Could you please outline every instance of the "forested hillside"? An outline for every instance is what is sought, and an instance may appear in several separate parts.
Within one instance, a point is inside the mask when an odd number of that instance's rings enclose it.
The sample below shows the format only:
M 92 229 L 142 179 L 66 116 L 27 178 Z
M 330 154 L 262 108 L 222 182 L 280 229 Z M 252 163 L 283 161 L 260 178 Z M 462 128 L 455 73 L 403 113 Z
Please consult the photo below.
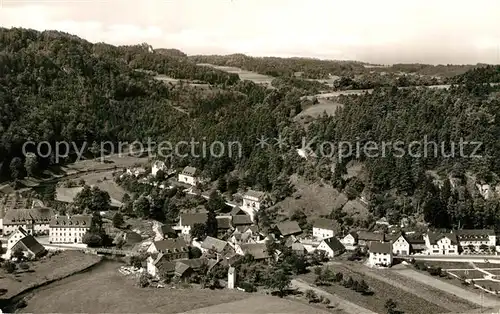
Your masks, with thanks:
M 453 79 L 462 84 L 447 90 L 418 88 L 396 89 L 394 84 L 383 84 L 370 95 L 340 97 L 337 101 L 345 105 L 333 117 L 323 116 L 304 126 L 293 119 L 308 103 L 300 98 L 307 92 L 315 92 L 323 87 L 320 83 L 281 77 L 273 81 L 274 89 L 239 80 L 238 76 L 207 67 L 196 66 L 197 62 L 223 63 L 277 76 L 289 76 L 295 72 L 305 72 L 303 77 L 322 78 L 332 72 L 347 76 L 357 73 L 375 77 L 376 73 L 367 73 L 362 63 L 350 62 L 321 61 L 310 59 L 251 58 L 235 54 L 228 61 L 223 57 L 187 57 L 176 49 L 153 50 L 147 45 L 117 47 L 101 43 L 93 44 L 72 35 L 51 31 L 43 32 L 21 29 L 0 29 L 0 151 L 1 175 L 5 178 L 18 179 L 24 175 L 19 168 L 22 144 L 29 140 L 36 141 L 90 143 L 104 141 L 122 142 L 167 140 L 173 143 L 180 141 L 240 141 L 243 154 L 229 156 L 227 150 L 223 157 L 177 157 L 173 159 L 174 166 L 192 165 L 199 168 L 214 181 L 233 172 L 245 186 L 273 192 L 280 199 L 290 194 L 288 179 L 291 174 L 297 173 L 311 180 L 330 183 L 353 198 L 362 194 L 371 200 L 371 209 L 376 217 L 387 215 L 394 222 L 406 215 L 422 214 L 432 225 L 440 227 L 500 227 L 500 210 L 498 197 L 485 200 L 477 191 L 475 183 L 497 185 L 500 171 L 500 121 L 497 114 L 500 107 L 497 88 L 484 83 L 498 80 L 499 66 L 475 69 Z M 295 149 L 301 147 L 303 137 L 334 143 L 339 141 L 360 142 L 374 141 L 380 145 L 384 142 L 404 141 L 406 148 L 411 141 L 426 141 L 445 142 L 445 154 L 418 158 L 400 157 L 393 152 L 384 156 L 372 157 L 361 154 L 357 159 L 356 152 L 338 162 L 337 158 L 321 155 L 318 144 L 311 146 L 319 156 L 308 160 L 299 157 Z M 482 142 L 479 158 L 450 157 L 450 141 L 459 142 L 461 138 L 466 141 Z M 175 78 L 208 82 L 208 88 L 179 84 L 167 84 L 138 69 L 152 71 Z M 361 161 L 366 169 L 366 176 L 343 177 L 350 160 Z M 270 145 L 280 134 L 289 146 L 281 150 L 272 145 L 267 148 L 256 148 L 257 138 L 268 137 Z M 41 169 L 49 167 L 54 158 L 39 158 Z M 464 153 L 469 155 L 474 146 L 467 146 Z M 342 82 L 352 84 L 346 77 Z M 413 85 L 401 81 L 402 86 Z

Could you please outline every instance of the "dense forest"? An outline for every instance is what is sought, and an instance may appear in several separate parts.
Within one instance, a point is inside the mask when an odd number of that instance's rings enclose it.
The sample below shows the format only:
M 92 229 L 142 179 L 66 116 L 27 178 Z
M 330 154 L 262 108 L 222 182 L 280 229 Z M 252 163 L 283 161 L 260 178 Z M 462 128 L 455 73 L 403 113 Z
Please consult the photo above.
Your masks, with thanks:
M 447 90 L 420 88 L 399 89 L 394 86 L 429 85 L 411 71 L 432 75 L 430 68 L 410 65 L 408 73 L 399 77 L 372 73 L 360 63 L 294 58 L 252 58 L 241 55 L 227 57 L 211 56 L 188 57 L 176 49 L 152 49 L 147 44 L 117 47 L 101 43 L 93 44 L 70 34 L 52 31 L 38 32 L 33 30 L 0 28 L 0 176 L 16 179 L 24 177 L 23 164 L 33 163 L 32 157 L 24 158 L 21 147 L 28 140 L 35 141 L 89 143 L 104 141 L 122 142 L 167 140 L 171 142 L 198 140 L 241 143 L 241 155 L 228 155 L 228 150 L 220 157 L 174 157 L 170 162 L 176 167 L 191 165 L 199 168 L 213 181 L 237 173 L 243 185 L 272 192 L 283 197 L 290 193 L 289 175 L 297 173 L 311 180 L 329 183 L 353 197 L 363 194 L 371 201 L 371 209 L 376 217 L 387 216 L 393 222 L 406 215 L 420 214 L 435 227 L 500 227 L 500 209 L 498 200 L 493 198 L 486 200 L 478 194 L 475 183 L 497 185 L 500 171 L 500 132 L 498 87 L 482 83 L 497 82 L 500 67 L 487 66 L 460 73 L 461 66 L 448 66 L 457 75 L 450 79 L 459 84 Z M 300 148 L 303 138 L 316 139 L 314 143 L 348 141 L 354 143 L 402 141 L 407 144 L 425 139 L 445 144 L 445 154 L 417 158 L 397 155 L 393 150 L 381 158 L 354 153 L 341 159 L 320 155 L 318 144 L 310 146 L 318 152 L 313 160 L 302 159 L 294 149 L 281 150 L 275 145 L 259 150 L 255 145 L 259 137 L 276 138 L 281 135 L 290 147 Z M 303 72 L 302 78 L 324 78 L 331 74 L 343 76 L 337 86 L 340 90 L 365 79 L 372 83 L 357 87 L 375 87 L 374 93 L 357 96 L 342 96 L 337 100 L 344 105 L 334 116 L 322 116 L 305 126 L 295 121 L 294 116 L 311 104 L 301 98 L 308 93 L 314 94 L 324 86 L 319 82 L 293 78 L 295 72 Z M 237 75 L 195 64 L 202 62 L 235 66 L 275 76 L 272 89 L 249 81 L 241 81 Z M 481 141 L 480 158 L 450 157 L 450 142 Z M 136 70 L 147 70 L 179 79 L 207 82 L 209 88 L 161 82 L 146 72 Z M 347 179 L 344 175 L 352 161 L 361 162 L 366 169 L 366 175 Z M 41 171 L 54 163 L 54 156 L 37 156 L 37 162 Z M 465 153 L 470 154 L 474 146 L 466 146 Z M 387 79 L 401 82 L 378 84 Z M 96 155 L 89 146 L 88 153 Z M 413 78 L 417 81 L 403 81 Z

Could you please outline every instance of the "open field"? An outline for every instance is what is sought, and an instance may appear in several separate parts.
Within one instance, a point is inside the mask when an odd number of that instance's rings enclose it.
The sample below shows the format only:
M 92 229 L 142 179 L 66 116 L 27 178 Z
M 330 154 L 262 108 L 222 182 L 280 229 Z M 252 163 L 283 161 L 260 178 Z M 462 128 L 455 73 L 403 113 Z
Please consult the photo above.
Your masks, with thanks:
M 184 314 L 209 314 L 230 313 L 253 314 L 281 313 L 300 314 L 298 313 L 321 314 L 331 313 L 331 312 L 296 302 L 276 297 L 268 296 L 254 295 L 242 300 L 207 307 L 194 310 L 183 313 Z M 333 313 L 341 313 L 343 312 L 336 311 Z
M 398 308 L 406 313 L 424 314 L 439 313 L 447 312 L 447 309 L 430 302 L 416 295 L 403 290 L 380 280 L 353 271 L 341 264 L 332 266 L 332 269 L 336 272 L 342 272 L 344 277 L 349 276 L 358 281 L 362 279 L 367 283 L 370 289 L 375 294 L 364 296 L 350 289 L 346 288 L 339 284 L 334 283 L 330 286 L 322 286 L 321 289 L 350 301 L 370 310 L 379 313 L 386 313 L 385 302 L 390 298 L 397 302 Z M 314 282 L 315 275 L 312 272 L 303 276 L 303 279 L 308 282 Z
M 75 251 L 65 251 L 56 255 L 33 262 L 27 262 L 33 272 L 27 272 L 19 274 L 8 274 L 0 269 L 0 287 L 7 289 L 7 293 L 2 296 L 3 299 L 8 299 L 28 289 L 56 279 L 65 277 L 94 265 L 102 259 L 98 256 Z
M 126 191 L 116 183 L 113 179 L 113 174 L 116 170 L 102 172 L 88 173 L 83 174 L 72 179 L 73 181 L 85 180 L 86 184 L 92 186 L 96 186 L 100 189 L 104 191 L 108 192 L 111 198 L 111 205 L 117 207 L 122 205 L 121 201 L 126 193 Z M 79 193 L 82 188 L 81 187 L 71 188 L 67 188 L 58 186 L 56 190 L 58 200 L 66 202 L 72 202 L 73 198 Z
M 487 274 L 475 269 L 466 270 L 460 270 L 446 271 L 453 274 L 461 278 L 469 279 L 473 279 L 484 278 Z
M 489 280 L 474 280 L 475 284 L 485 288 L 486 289 L 493 292 L 498 291 L 499 291 L 500 294 L 500 282 Z
M 481 268 L 492 275 L 496 276 L 500 276 L 500 269 L 494 268 L 496 269 Z
M 291 215 L 296 210 L 303 209 L 305 213 L 311 221 L 322 215 L 329 215 L 332 209 L 332 204 L 336 203 L 338 198 L 342 198 L 343 202 L 343 194 L 329 185 L 325 184 L 307 182 L 304 178 L 294 174 L 290 179 L 296 190 L 293 196 L 288 197 L 284 200 L 278 203 L 282 210 L 282 214 L 287 215 Z M 341 206 L 346 203 L 344 201 Z
M 192 310 L 249 298 L 250 294 L 233 290 L 185 289 L 169 289 L 139 288 L 133 279 L 122 275 L 117 270 L 120 264 L 113 262 L 104 262 L 103 264 L 85 273 L 75 275 L 42 288 L 27 297 L 27 306 L 21 312 L 30 313 L 134 313 L 180 313 Z
M 480 306 L 491 307 L 496 307 L 500 306 L 500 299 L 495 298 L 494 296 L 486 295 L 485 294 L 482 298 L 480 293 L 470 290 L 461 287 L 457 280 L 450 280 L 449 282 L 435 278 L 431 276 L 417 271 L 412 269 L 404 269 L 400 270 L 394 270 L 399 274 L 411 279 L 422 283 L 431 287 L 439 289 L 443 291 L 457 296 L 472 303 L 474 303 Z
M 337 102 L 332 101 L 324 99 L 319 99 L 317 104 L 307 107 L 293 119 L 298 120 L 305 118 L 306 116 L 310 116 L 314 118 L 320 117 L 325 113 L 330 116 L 334 116 L 336 112 L 337 108 L 344 106 Z
M 219 66 L 211 64 L 197 64 L 200 66 L 205 66 L 212 67 L 216 69 L 230 73 L 233 73 L 238 74 L 241 80 L 248 80 L 252 81 L 257 84 L 262 84 L 270 86 L 272 81 L 274 78 L 270 76 L 264 75 L 250 71 L 247 71 L 236 67 L 224 66 Z
M 476 305 L 459 298 L 453 295 L 426 285 L 398 274 L 392 269 L 372 269 L 356 263 L 350 262 L 343 265 L 354 271 L 387 283 L 404 291 L 408 292 L 439 306 L 447 309 L 451 312 L 462 312 L 477 308 Z

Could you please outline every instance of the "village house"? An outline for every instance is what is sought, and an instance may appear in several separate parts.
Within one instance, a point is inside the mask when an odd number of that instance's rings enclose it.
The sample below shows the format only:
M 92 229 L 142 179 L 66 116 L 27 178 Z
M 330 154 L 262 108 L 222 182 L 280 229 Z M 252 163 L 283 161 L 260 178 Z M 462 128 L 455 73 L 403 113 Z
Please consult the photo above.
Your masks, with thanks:
M 34 238 L 32 234 L 28 233 L 28 231 L 21 227 L 17 227 L 19 229 L 12 233 L 7 240 L 7 255 L 12 257 L 12 253 L 17 250 L 21 250 L 26 257 L 30 258 L 42 256 L 46 249 Z
M 178 176 L 178 181 L 184 183 L 194 186 L 195 186 L 200 182 L 199 173 L 198 169 L 194 167 L 188 166 L 186 166 Z
M 256 243 L 260 240 L 261 236 L 261 235 L 258 231 L 258 227 L 254 225 L 250 226 L 237 226 L 233 233 L 229 239 L 229 243 L 234 247 L 239 244 L 252 243 Z
M 27 230 L 22 227 L 18 227 L 18 229 L 10 234 L 7 240 L 7 251 L 10 251 L 15 244 L 21 239 L 25 237 L 30 234 Z
M 313 235 L 316 239 L 320 240 L 333 237 L 340 233 L 341 232 L 341 228 L 340 224 L 336 221 L 331 219 L 322 218 L 315 220 L 313 227 Z
M 409 255 L 411 250 L 411 246 L 409 242 L 405 236 L 404 233 L 399 233 L 394 239 L 392 242 L 392 251 L 394 255 Z
M 206 224 L 208 217 L 207 213 L 205 211 L 205 213 L 183 214 L 180 215 L 180 219 L 179 222 L 177 229 L 178 227 L 180 229 L 182 234 L 186 236 L 190 236 L 192 227 L 196 224 Z
M 332 238 L 323 239 L 316 249 L 317 250 L 325 252 L 328 257 L 332 258 L 336 256 L 340 255 L 345 252 L 345 248 L 343 244 L 335 237 L 330 237 Z
M 303 246 L 306 249 L 307 253 L 313 253 L 317 248 L 320 245 L 321 241 L 319 241 L 315 238 L 298 238 L 299 241 Z
M 243 256 L 247 254 L 251 255 L 255 260 L 263 260 L 268 259 L 271 257 L 268 252 L 267 247 L 265 243 L 248 243 L 246 244 L 241 244 L 236 246 L 236 253 L 242 256 Z
M 71 216 L 61 215 L 56 215 L 50 220 L 49 239 L 49 243 L 77 243 L 82 244 L 83 236 L 90 230 L 92 218 L 90 215 L 75 215 Z
M 352 250 L 357 246 L 358 242 L 358 234 L 355 232 L 351 232 L 347 234 L 341 241 L 343 243 L 347 250 Z
M 146 174 L 146 169 L 142 167 L 137 167 L 133 168 L 129 168 L 126 170 L 126 174 L 130 176 L 138 177 L 142 175 Z
M 425 242 L 427 249 L 427 254 L 432 255 L 449 254 L 454 255 L 459 253 L 458 248 L 459 243 L 458 242 L 456 234 L 452 233 L 442 233 L 428 232 L 424 237 Z
M 202 253 L 203 253 L 208 256 L 211 254 L 215 254 L 216 260 L 220 260 L 221 257 L 232 251 L 233 251 L 231 247 L 227 241 L 225 241 L 215 238 L 209 236 L 208 235 L 202 243 L 201 244 L 201 248 L 200 246 Z
M 176 239 L 166 239 L 158 241 L 154 241 L 147 250 L 148 253 L 155 254 L 159 253 L 163 254 L 164 258 L 169 261 L 172 260 L 188 258 L 189 256 L 189 248 L 187 243 L 181 237 Z
M 308 252 L 307 250 L 302 243 L 298 242 L 294 242 L 296 243 L 292 243 L 291 248 L 291 249 L 295 254 L 300 255 L 302 256 L 307 254 Z
M 460 246 L 462 247 L 464 251 L 471 251 L 472 247 L 474 251 L 484 251 L 489 250 L 490 247 L 496 247 L 496 236 L 494 230 L 488 229 L 463 229 L 461 230 L 456 230 L 451 232 L 455 234 Z
M 161 235 L 164 239 L 171 238 L 176 238 L 177 236 L 177 234 L 175 230 L 170 225 L 166 224 L 163 225 L 159 227 L 159 231 Z
M 219 236 L 223 236 L 227 234 L 233 229 L 231 217 L 218 216 L 217 218 L 216 216 L 217 222 L 218 234 Z
M 248 190 L 243 196 L 243 203 L 241 209 L 250 216 L 252 221 L 254 221 L 255 216 L 259 210 L 267 206 L 266 198 L 266 194 L 260 191 Z
M 155 278 L 169 276 L 174 276 L 183 279 L 189 278 L 192 274 L 200 270 L 203 266 L 207 265 L 209 269 L 216 263 L 211 261 L 210 261 L 205 258 L 189 259 L 184 259 L 173 261 L 170 260 L 160 253 L 156 258 L 148 257 L 146 267 L 148 274 Z
M 232 226 L 236 227 L 243 226 L 248 226 L 252 225 L 252 220 L 250 216 L 245 214 L 241 215 L 236 215 L 232 216 Z
M 18 227 L 23 227 L 29 234 L 47 234 L 49 231 L 50 222 L 53 212 L 51 209 L 43 207 L 33 207 L 35 208 L 21 209 L 11 209 L 6 212 L 3 218 L 2 226 L 3 234 L 7 235 L 18 230 Z
M 282 237 L 286 237 L 294 235 L 302 234 L 302 230 L 299 225 L 296 221 L 283 221 L 285 222 L 278 223 L 276 226 L 277 232 L 278 230 L 278 235 Z
M 384 243 L 376 241 L 368 243 L 369 255 L 369 264 L 375 266 L 384 266 L 388 267 L 388 266 L 392 265 L 393 260 L 392 247 L 390 243 Z
M 156 177 L 157 174 L 159 170 L 163 171 L 167 170 L 166 164 L 162 161 L 158 160 L 152 164 L 152 168 L 151 171 L 152 176 Z
M 357 231 L 358 241 L 358 245 L 361 246 L 365 247 L 371 242 L 385 242 L 385 234 L 365 231 L 359 231 L 358 233 Z

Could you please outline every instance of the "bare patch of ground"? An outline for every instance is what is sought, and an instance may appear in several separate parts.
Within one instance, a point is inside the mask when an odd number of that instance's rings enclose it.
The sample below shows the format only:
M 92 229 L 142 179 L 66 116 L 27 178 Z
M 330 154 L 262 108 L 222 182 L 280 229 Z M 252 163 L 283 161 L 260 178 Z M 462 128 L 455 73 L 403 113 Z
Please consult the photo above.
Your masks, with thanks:
M 458 297 L 480 306 L 491 307 L 496 307 L 500 306 L 500 300 L 494 298 L 488 295 L 481 296 L 481 294 L 470 291 L 453 284 L 437 279 L 425 274 L 416 271 L 411 269 L 405 269 L 403 270 L 396 270 L 397 273 L 411 279 L 441 290 L 447 293 L 453 294 Z
M 24 291 L 33 287 L 38 286 L 47 282 L 68 276 L 98 263 L 101 259 L 99 256 L 75 251 L 63 251 L 56 255 L 44 258 L 38 261 L 31 262 L 27 262 L 33 272 L 25 272 L 18 274 L 7 274 L 2 268 L 0 271 L 0 287 L 7 289 L 7 293 L 2 296 L 3 299 L 8 299 Z
M 331 312 L 289 300 L 271 296 L 264 296 L 261 295 L 257 296 L 251 296 L 248 298 L 241 300 L 217 305 L 198 309 L 183 313 L 184 314 L 211 314 L 228 313 L 251 314 L 283 313 L 298 314 L 306 313 L 313 314 L 325 314 Z
M 282 214 L 291 215 L 296 210 L 303 210 L 309 219 L 313 220 L 321 216 L 330 214 L 335 203 L 343 202 L 345 196 L 333 187 L 329 185 L 316 182 L 307 182 L 304 178 L 297 175 L 292 175 L 290 179 L 296 190 L 293 196 L 288 197 L 284 200 L 278 203 L 282 210 Z
M 85 273 L 75 275 L 44 287 L 34 292 L 31 297 L 27 297 L 27 307 L 21 311 L 25 313 L 152 313 L 180 313 L 192 310 L 249 298 L 249 294 L 233 290 L 214 290 L 193 288 L 181 289 L 173 289 L 141 288 L 137 286 L 135 280 L 120 274 L 118 270 L 121 264 L 112 262 L 106 262 Z

